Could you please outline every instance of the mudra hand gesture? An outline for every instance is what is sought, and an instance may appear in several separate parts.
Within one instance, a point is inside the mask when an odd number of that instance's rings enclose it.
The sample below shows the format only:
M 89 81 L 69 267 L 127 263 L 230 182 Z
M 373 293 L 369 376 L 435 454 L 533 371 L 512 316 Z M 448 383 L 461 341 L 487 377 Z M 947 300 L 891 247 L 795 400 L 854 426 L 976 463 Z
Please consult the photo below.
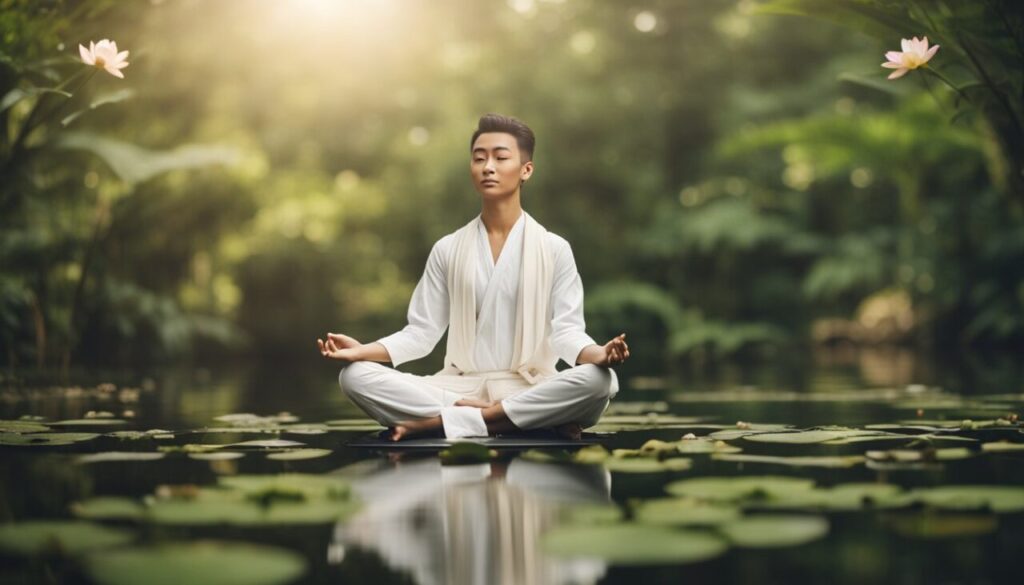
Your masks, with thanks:
M 625 341 L 625 332 L 612 339 L 602 347 L 604 354 L 603 358 L 596 362 L 596 365 L 607 366 L 613 366 L 618 365 L 626 361 L 630 355 L 629 348 Z
M 343 334 L 333 333 L 328 333 L 326 342 L 318 338 L 317 343 L 321 354 L 326 358 L 345 361 L 356 361 L 357 357 L 355 351 L 363 345 L 352 337 Z

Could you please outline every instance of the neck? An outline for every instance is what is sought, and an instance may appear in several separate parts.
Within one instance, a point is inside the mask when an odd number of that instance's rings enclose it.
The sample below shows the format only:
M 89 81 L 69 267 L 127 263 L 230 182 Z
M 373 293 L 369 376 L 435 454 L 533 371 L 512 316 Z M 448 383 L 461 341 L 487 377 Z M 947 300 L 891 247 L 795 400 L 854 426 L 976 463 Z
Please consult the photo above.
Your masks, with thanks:
M 523 211 L 521 206 L 519 190 L 512 195 L 498 200 L 483 200 L 481 219 L 487 232 L 492 233 L 508 234 L 520 217 Z

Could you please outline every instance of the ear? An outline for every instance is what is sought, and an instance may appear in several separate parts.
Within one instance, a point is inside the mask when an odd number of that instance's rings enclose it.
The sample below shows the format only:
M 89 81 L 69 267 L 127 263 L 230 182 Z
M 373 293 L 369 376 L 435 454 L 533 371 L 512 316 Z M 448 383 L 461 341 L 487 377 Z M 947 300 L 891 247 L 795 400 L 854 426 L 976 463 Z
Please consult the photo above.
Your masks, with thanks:
M 532 161 L 528 161 L 522 165 L 521 170 L 521 181 L 525 181 L 531 177 L 533 173 L 534 167 Z

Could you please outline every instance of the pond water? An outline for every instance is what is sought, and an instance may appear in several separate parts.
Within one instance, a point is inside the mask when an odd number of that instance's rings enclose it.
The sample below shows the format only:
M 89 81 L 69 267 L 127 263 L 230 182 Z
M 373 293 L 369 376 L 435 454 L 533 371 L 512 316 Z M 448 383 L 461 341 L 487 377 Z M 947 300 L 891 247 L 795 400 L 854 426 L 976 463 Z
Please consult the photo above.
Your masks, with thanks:
M 113 373 L 78 372 L 62 385 L 46 374 L 24 372 L 0 378 L 0 461 L 3 508 L 0 512 L 0 582 L 7 583 L 584 583 L 671 582 L 996 583 L 1017 581 L 1024 544 L 1024 437 L 1016 415 L 1024 410 L 1024 370 L 1015 354 L 928 361 L 906 351 L 833 352 L 663 376 L 620 369 L 621 392 L 595 432 L 602 445 L 576 450 L 495 451 L 468 449 L 446 455 L 355 449 L 345 443 L 379 429 L 339 395 L 330 363 L 258 364 Z

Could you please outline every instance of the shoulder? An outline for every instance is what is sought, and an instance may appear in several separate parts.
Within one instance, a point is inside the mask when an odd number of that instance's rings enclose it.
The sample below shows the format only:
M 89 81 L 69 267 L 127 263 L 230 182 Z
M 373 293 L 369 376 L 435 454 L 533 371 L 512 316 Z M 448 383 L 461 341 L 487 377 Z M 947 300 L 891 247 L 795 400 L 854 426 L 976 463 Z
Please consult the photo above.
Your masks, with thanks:
M 571 244 L 563 237 L 550 231 L 546 232 L 546 243 L 555 261 L 556 266 L 571 265 L 575 265 Z

